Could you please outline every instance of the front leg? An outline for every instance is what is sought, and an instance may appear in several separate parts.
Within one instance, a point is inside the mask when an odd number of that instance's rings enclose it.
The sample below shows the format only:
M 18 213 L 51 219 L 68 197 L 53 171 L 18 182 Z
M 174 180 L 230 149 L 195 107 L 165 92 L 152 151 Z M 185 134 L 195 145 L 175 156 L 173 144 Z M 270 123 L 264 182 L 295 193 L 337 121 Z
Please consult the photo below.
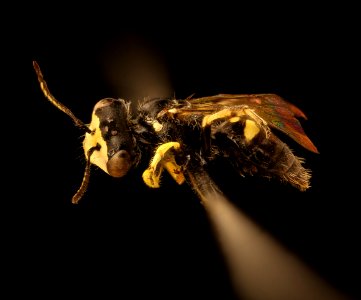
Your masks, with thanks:
M 160 178 L 164 167 L 168 172 L 178 184 L 182 184 L 185 180 L 184 173 L 183 175 L 182 167 L 177 164 L 175 160 L 174 154 L 173 150 L 180 151 L 180 144 L 177 142 L 168 142 L 161 145 L 157 148 L 148 168 L 144 171 L 142 177 L 144 181 L 149 187 L 154 188 L 160 188 Z

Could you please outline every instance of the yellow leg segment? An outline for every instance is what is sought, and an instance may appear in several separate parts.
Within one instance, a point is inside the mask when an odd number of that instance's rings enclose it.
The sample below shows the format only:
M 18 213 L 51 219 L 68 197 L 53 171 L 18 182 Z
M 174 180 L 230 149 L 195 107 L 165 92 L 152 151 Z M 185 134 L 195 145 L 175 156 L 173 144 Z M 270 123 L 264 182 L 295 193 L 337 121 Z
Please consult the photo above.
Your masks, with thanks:
M 160 184 L 160 177 L 162 173 L 164 168 L 166 169 L 173 178 L 178 184 L 182 184 L 185 180 L 184 175 L 182 172 L 181 167 L 177 165 L 174 156 L 171 152 L 171 150 L 179 150 L 181 145 L 177 142 L 169 142 L 159 146 L 156 150 L 154 155 L 147 170 L 144 171 L 142 177 L 145 183 L 150 187 L 155 188 L 159 188 Z
M 231 123 L 236 123 L 242 121 L 240 120 L 245 120 L 244 132 L 243 133 L 247 142 L 251 142 L 255 136 L 259 133 L 262 127 L 266 132 L 266 136 L 268 136 L 267 131 L 268 130 L 267 123 L 252 110 L 246 107 L 240 107 L 237 109 L 231 109 L 227 108 L 219 111 L 215 113 L 205 116 L 202 121 L 202 128 L 206 128 L 212 125 L 212 123 L 218 120 L 227 120 Z M 210 145 L 210 142 L 206 140 L 206 145 L 209 149 Z
M 246 115 L 245 110 L 243 109 L 238 110 L 230 109 L 223 109 L 213 114 L 205 116 L 202 121 L 202 126 L 203 128 L 209 126 L 215 121 L 221 119 L 228 119 L 233 120 L 230 122 L 235 122 L 240 120 L 238 119 L 240 118 L 236 119 L 235 118 Z
M 180 185 L 184 183 L 185 179 L 182 169 L 176 162 L 173 155 L 171 155 L 165 160 L 164 165 L 165 168 L 175 181 Z

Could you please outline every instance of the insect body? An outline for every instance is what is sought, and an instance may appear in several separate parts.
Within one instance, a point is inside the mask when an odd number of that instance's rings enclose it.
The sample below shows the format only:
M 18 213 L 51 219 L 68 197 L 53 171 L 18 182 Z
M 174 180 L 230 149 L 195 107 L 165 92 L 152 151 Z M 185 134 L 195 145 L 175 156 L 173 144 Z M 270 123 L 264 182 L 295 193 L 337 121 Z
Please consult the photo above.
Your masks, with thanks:
M 159 188 L 162 172 L 167 171 L 179 185 L 187 181 L 201 198 L 211 189 L 218 189 L 205 170 L 205 166 L 221 157 L 226 157 L 241 175 L 254 175 L 275 178 L 288 183 L 302 191 L 308 189 L 310 185 L 311 172 L 303 167 L 303 159 L 294 155 L 289 146 L 275 135 L 274 130 L 279 130 L 308 150 L 318 154 L 317 149 L 305 133 L 297 117 L 306 118 L 301 110 L 274 94 L 235 95 L 223 94 L 200 98 L 188 98 L 184 100 L 170 99 L 151 99 L 141 103 L 135 116 L 131 111 L 129 103 L 121 99 L 106 98 L 98 102 L 93 109 L 91 122 L 88 126 L 76 118 L 70 110 L 54 98 L 47 86 L 38 64 L 33 63 L 41 88 L 45 95 L 53 104 L 72 118 L 76 125 L 85 131 L 83 146 L 87 163 L 82 185 L 71 201 L 76 204 L 86 191 L 90 174 L 90 165 L 94 164 L 113 177 L 124 177 L 131 168 L 136 167 L 141 160 L 144 153 L 152 153 L 152 158 L 147 169 L 143 172 L 143 180 L 151 188 Z

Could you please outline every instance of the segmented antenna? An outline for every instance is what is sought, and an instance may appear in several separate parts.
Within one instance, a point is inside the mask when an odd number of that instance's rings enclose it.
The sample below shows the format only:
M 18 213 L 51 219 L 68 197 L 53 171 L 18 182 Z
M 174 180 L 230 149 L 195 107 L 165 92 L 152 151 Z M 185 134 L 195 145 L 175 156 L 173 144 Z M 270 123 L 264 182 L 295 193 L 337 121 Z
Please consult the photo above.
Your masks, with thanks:
M 83 129 L 84 130 L 88 133 L 92 133 L 92 131 L 80 120 L 76 117 L 75 116 L 70 109 L 69 109 L 55 98 L 50 92 L 47 86 L 47 84 L 44 78 L 40 68 L 37 62 L 33 60 L 33 66 L 37 75 L 38 80 L 40 84 L 41 89 L 46 97 L 51 103 L 70 117 L 71 117 L 76 126 Z
M 44 78 L 40 68 L 37 62 L 33 60 L 33 66 L 37 75 L 38 80 L 40 84 L 41 89 L 48 100 L 55 106 L 66 114 L 72 119 L 76 126 L 86 131 L 88 133 L 92 135 L 93 131 L 74 115 L 70 109 L 69 109 L 55 98 L 50 92 L 46 82 Z M 99 151 L 101 147 L 98 143 L 95 147 L 90 148 L 87 152 L 87 160 L 83 178 L 80 188 L 78 190 L 72 198 L 72 203 L 77 204 L 81 198 L 82 198 L 86 191 L 89 183 L 91 163 L 90 158 L 94 151 Z
M 94 151 L 99 151 L 101 147 L 98 143 L 96 146 L 90 148 L 87 152 L 87 160 L 86 167 L 84 173 L 83 179 L 80 187 L 73 197 L 72 198 L 72 202 L 73 204 L 77 204 L 81 198 L 82 198 L 86 191 L 89 183 L 90 175 L 90 171 L 91 165 L 90 158 Z

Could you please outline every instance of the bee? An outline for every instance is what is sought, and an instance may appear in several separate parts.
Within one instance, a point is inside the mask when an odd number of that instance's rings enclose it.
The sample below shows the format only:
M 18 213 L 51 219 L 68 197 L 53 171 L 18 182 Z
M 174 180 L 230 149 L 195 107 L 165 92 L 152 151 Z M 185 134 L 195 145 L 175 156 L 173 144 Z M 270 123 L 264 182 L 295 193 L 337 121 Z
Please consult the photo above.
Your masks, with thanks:
M 142 159 L 150 154 L 151 159 L 148 166 L 142 175 L 144 183 L 151 188 L 159 188 L 162 176 L 165 171 L 179 184 L 188 183 L 202 201 L 212 191 L 221 192 L 207 171 L 207 166 L 220 158 L 226 158 L 241 176 L 255 175 L 279 180 L 291 185 L 302 192 L 310 188 L 311 170 L 304 168 L 304 159 L 295 155 L 289 146 L 276 135 L 277 131 L 282 132 L 309 151 L 319 153 L 316 147 L 304 131 L 298 118 L 307 119 L 304 113 L 294 105 L 275 94 L 221 94 L 198 98 L 189 97 L 182 100 L 171 98 L 157 98 L 145 100 L 140 104 L 136 113 L 132 112 L 130 103 L 123 99 L 105 98 L 96 103 L 93 110 L 90 124 L 85 124 L 51 94 L 38 64 L 35 60 L 33 64 L 42 92 L 50 102 L 70 117 L 73 121 L 85 133 L 83 144 L 86 163 L 82 184 L 71 200 L 75 205 L 83 197 L 89 183 L 91 165 L 95 165 L 111 176 L 120 178 L 124 176 L 133 168 L 137 167 Z

